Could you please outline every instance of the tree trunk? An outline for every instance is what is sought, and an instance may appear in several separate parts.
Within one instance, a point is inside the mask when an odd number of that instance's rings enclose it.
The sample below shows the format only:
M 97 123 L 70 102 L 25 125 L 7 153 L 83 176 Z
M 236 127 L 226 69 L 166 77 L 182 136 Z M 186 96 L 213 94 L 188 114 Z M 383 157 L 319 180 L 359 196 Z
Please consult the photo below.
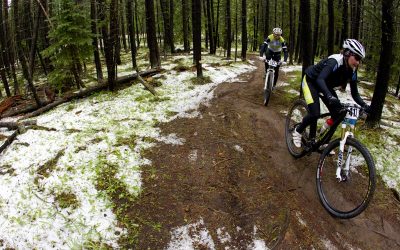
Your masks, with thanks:
M 164 55 L 165 53 L 165 45 L 162 44 L 165 43 L 165 38 L 163 42 L 162 38 L 160 24 L 161 23 L 160 19 L 160 15 L 159 4 L 156 3 L 158 2 L 155 2 L 156 6 L 155 20 L 156 26 L 156 35 L 159 39 L 159 45 L 164 48 Z
M 155 16 L 154 13 L 154 4 L 153 0 L 145 0 L 146 18 L 147 41 L 150 53 L 150 60 L 151 68 L 156 68 L 160 67 L 161 63 L 160 62 L 160 56 L 159 51 L 156 34 Z
M 189 22 L 188 11 L 189 9 L 188 4 L 188 0 L 182 0 L 182 12 L 183 32 L 184 48 L 184 52 L 188 52 L 190 51 L 189 32 Z
M 4 88 L 8 97 L 12 96 L 11 95 L 11 94 L 8 81 L 6 74 L 6 72 L 8 76 L 10 76 L 10 72 L 9 65 L 10 65 L 8 56 L 6 40 L 5 38 L 10 34 L 5 33 L 4 25 L 0 25 L 0 67 L 1 67 L 0 71 L 1 79 L 3 82 Z M 0 23 L 4 24 L 6 21 L 3 17 L 3 11 L 2 4 L 0 4 Z
M 277 14 L 278 16 L 277 9 L 277 0 L 275 0 L 274 3 L 274 27 L 277 27 Z
M 395 94 L 396 98 L 398 95 L 400 99 L 399 93 L 400 87 L 400 76 L 399 74 L 398 82 L 396 88 Z
M 265 21 L 263 22 L 265 22 L 264 29 L 264 38 L 265 40 L 268 36 L 270 31 L 269 26 L 270 26 L 269 22 L 270 14 L 269 16 L 270 10 L 270 6 L 269 1 L 266 1 L 265 14 L 265 18 L 264 16 Z
M 354 0 L 352 1 L 352 5 L 351 28 L 351 35 L 353 39 L 359 39 L 360 22 L 361 12 L 361 0 Z
M 328 55 L 329 55 L 333 54 L 334 44 L 334 5 L 333 0 L 328 0 L 328 40 L 327 38 Z
M 104 44 L 104 50 L 106 61 L 108 80 L 108 84 L 109 90 L 113 91 L 115 89 L 116 71 L 116 47 L 118 32 L 118 16 L 117 12 L 118 0 L 112 0 L 109 7 L 110 13 L 109 11 L 110 17 L 110 29 L 108 32 L 107 27 L 104 23 L 106 19 L 106 14 L 105 12 L 106 8 L 104 0 L 100 0 L 99 3 L 100 4 L 99 17 L 100 20 L 103 24 L 102 29 L 102 33 Z
M 238 47 L 238 11 L 237 0 L 235 0 L 235 63 L 237 60 L 238 53 L 237 55 Z
M 121 30 L 120 35 L 121 33 L 123 47 L 125 52 L 127 52 L 127 45 L 125 29 L 125 19 L 124 21 L 125 15 L 125 8 L 123 2 L 123 0 L 120 0 L 120 7 L 119 5 L 120 13 L 120 32 Z
M 93 47 L 95 66 L 96 67 L 97 81 L 99 82 L 103 79 L 103 75 L 100 57 L 99 50 L 97 34 L 97 11 L 96 0 L 91 0 L 91 30 L 93 35 L 92 42 Z
M 247 48 L 247 4 L 246 0 L 242 0 L 241 20 L 242 28 L 242 46 L 241 57 L 244 62 L 246 60 Z
M 207 5 L 206 7 L 207 21 L 207 25 L 208 35 L 210 43 L 210 54 L 215 54 L 216 52 L 214 37 L 213 30 L 214 22 L 213 24 L 213 19 L 211 15 L 211 9 L 212 7 L 211 2 L 210 0 L 206 0 Z
M 13 2 L 14 16 L 14 24 L 16 36 L 16 44 L 19 61 L 21 65 L 23 73 L 23 75 L 26 80 L 29 78 L 27 62 L 26 60 L 26 56 L 24 52 L 22 42 L 21 31 L 23 30 L 21 26 L 20 28 L 19 11 L 19 0 L 14 0 Z
M 164 51 L 169 51 L 170 53 L 174 53 L 173 38 L 171 23 L 170 1 L 173 1 L 171 0 L 160 0 L 160 3 L 163 20 L 164 36 Z
M 299 21 L 297 29 L 297 35 L 295 51 L 295 56 L 294 60 L 297 60 L 298 63 L 301 63 L 302 59 L 301 58 L 301 46 L 300 46 L 302 39 L 301 41 L 302 25 L 302 20 L 301 22 L 302 15 L 299 14 Z M 296 11 L 295 12 L 296 14 Z
M 220 47 L 220 43 L 219 30 L 219 21 L 220 17 L 219 19 L 220 11 L 220 0 L 218 0 L 217 5 L 217 12 L 215 28 L 215 36 L 214 40 L 216 44 L 216 48 Z M 213 13 L 212 15 L 214 15 Z
M 209 49 L 209 37 L 207 23 L 208 18 L 207 13 L 206 4 L 204 2 L 207 0 L 202 0 L 203 2 L 202 6 L 204 18 L 205 19 L 204 23 L 205 37 L 205 45 L 206 49 Z
M 136 30 L 137 42 L 137 46 L 139 49 L 140 45 L 140 34 L 141 32 L 139 28 L 139 22 L 137 6 L 138 6 L 137 1 L 138 0 L 134 0 L 135 8 L 134 7 L 135 11 L 135 15 L 134 13 L 135 19 Z
M 11 95 L 11 94 L 7 78 L 4 64 L 3 59 L 4 58 L 0 57 L 0 68 L 1 66 L 0 73 L 0 77 L 3 83 L 4 88 L 6 92 L 6 94 L 9 98 Z M 0 94 L 1 97 L 3 95 L 1 94 Z
M 344 41 L 344 40 L 348 38 L 348 24 L 349 26 L 348 19 L 348 0 L 343 0 L 342 3 L 343 8 L 342 9 L 342 27 L 340 43 L 342 45 Z
M 312 64 L 314 64 L 314 59 L 316 55 L 318 39 L 319 35 L 319 29 L 318 31 L 319 26 L 320 8 L 320 0 L 316 0 L 315 14 L 314 19 L 314 26 L 313 39 L 313 43 L 312 50 L 313 48 L 312 59 Z
M 310 4 L 310 0 L 300 0 L 300 6 L 301 28 L 301 32 L 302 62 L 302 75 L 304 75 L 304 71 L 308 66 L 312 65 L 312 46 L 310 42 L 312 38 L 311 37 L 311 25 Z
M 230 59 L 231 57 L 231 37 L 232 33 L 231 28 L 231 4 L 230 0 L 226 0 L 226 45 L 227 55 L 227 59 Z
M 295 34 L 296 32 L 295 28 L 294 15 L 294 11 L 293 0 L 289 0 L 289 23 L 290 28 L 289 43 L 289 64 L 293 65 L 293 57 L 295 41 Z
M 174 7 L 174 0 L 170 0 L 170 4 L 169 8 L 170 12 L 170 31 L 171 49 L 171 54 L 175 53 L 174 36 L 174 12 L 175 14 Z
M 128 31 L 130 39 L 131 57 L 133 70 L 137 68 L 136 58 L 137 50 L 135 40 L 134 17 L 132 16 L 133 14 L 133 0 L 127 0 L 127 19 Z
M 257 37 L 258 31 L 257 27 L 258 23 L 258 19 L 259 3 L 257 0 L 254 0 L 253 3 L 255 4 L 256 8 L 253 9 L 253 38 L 252 47 L 252 51 L 256 51 L 258 48 L 257 42 L 258 38 Z M 254 2 L 257 1 L 257 3 Z
M 13 38 L 9 37 L 6 42 L 6 48 L 9 60 L 8 60 L 11 66 L 11 72 L 14 84 L 14 95 L 19 95 L 20 93 L 20 89 L 16 74 L 15 63 L 15 52 L 13 44 Z M 10 34 L 9 22 L 8 15 L 9 10 L 8 9 L 8 0 L 3 0 L 3 6 L 4 16 L 3 29 L 5 33 L 6 34 Z
M 30 64 L 29 66 L 23 49 L 24 47 L 22 41 L 22 29 L 20 25 L 19 14 L 18 16 L 19 10 L 19 6 L 18 0 L 13 1 L 14 7 L 14 23 L 16 31 L 16 37 L 18 50 L 18 54 L 21 65 L 23 70 L 23 74 L 28 83 L 29 88 L 34 96 L 35 101 L 38 106 L 42 105 L 37 95 L 36 90 L 33 84 L 33 78 L 32 80 L 34 65 L 35 55 L 36 51 L 36 47 L 38 27 L 38 19 L 35 23 L 34 31 L 32 39 L 29 60 Z M 42 12 L 41 10 L 37 12 L 39 19 Z
M 193 57 L 197 70 L 197 76 L 198 78 L 203 77 L 202 71 L 201 58 L 201 0 L 192 0 L 192 20 L 193 42 Z
M 384 104 L 386 95 L 388 88 L 393 60 L 394 30 L 394 13 L 395 9 L 393 4 L 394 0 L 382 0 L 382 11 L 381 30 L 382 28 L 381 37 L 381 50 L 379 63 L 377 75 L 374 92 L 372 99 L 371 106 L 371 111 L 366 121 L 369 127 L 377 127 L 381 119 Z

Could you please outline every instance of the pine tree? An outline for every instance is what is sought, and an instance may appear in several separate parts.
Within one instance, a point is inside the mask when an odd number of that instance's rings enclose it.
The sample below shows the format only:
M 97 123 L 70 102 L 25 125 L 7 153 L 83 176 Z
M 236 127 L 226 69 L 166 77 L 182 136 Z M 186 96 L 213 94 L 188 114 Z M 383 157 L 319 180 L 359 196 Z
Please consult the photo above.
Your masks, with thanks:
M 45 50 L 43 54 L 51 59 L 54 69 L 49 75 L 49 82 L 60 90 L 63 88 L 69 89 L 74 82 L 78 88 L 83 86 L 81 79 L 81 65 L 89 59 L 93 52 L 92 42 L 91 25 L 89 17 L 86 13 L 89 12 L 88 6 L 82 4 L 78 4 L 73 0 L 61 0 L 60 3 L 59 13 L 54 17 L 53 22 L 55 24 L 49 34 L 51 41 L 50 47 Z

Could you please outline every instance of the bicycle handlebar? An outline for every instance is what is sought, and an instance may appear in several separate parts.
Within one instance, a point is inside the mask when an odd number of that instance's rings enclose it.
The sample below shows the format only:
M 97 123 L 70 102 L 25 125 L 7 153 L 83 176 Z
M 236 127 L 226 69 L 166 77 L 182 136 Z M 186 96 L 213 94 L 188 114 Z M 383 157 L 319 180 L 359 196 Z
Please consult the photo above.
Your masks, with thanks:
M 352 102 L 344 102 L 342 105 L 343 109 L 341 109 L 346 111 L 346 116 L 352 116 L 358 118 L 365 118 L 368 114 L 364 108 L 357 104 Z

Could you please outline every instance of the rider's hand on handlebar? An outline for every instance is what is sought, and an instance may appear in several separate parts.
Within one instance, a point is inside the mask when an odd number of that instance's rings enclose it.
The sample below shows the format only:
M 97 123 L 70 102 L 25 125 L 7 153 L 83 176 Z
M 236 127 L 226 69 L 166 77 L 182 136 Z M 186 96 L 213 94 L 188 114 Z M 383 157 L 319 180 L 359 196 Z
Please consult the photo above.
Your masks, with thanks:
M 371 107 L 369 105 L 365 104 L 363 107 L 364 111 L 368 114 L 372 113 L 371 112 Z
M 336 112 L 340 112 L 340 111 L 343 107 L 341 103 L 336 97 L 332 96 L 331 95 L 328 99 L 328 102 L 329 106 L 333 108 Z

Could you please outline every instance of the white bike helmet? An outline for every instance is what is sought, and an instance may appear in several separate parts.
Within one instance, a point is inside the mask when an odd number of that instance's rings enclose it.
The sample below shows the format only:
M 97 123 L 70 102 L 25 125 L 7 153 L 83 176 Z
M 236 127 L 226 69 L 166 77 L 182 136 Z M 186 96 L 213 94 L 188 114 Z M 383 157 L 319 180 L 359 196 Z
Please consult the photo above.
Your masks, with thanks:
M 358 55 L 362 58 L 365 58 L 365 50 L 362 44 L 356 40 L 354 39 L 346 39 L 343 44 L 343 48 L 346 49 L 350 50 L 353 53 Z
M 278 27 L 277 27 L 273 29 L 273 34 L 276 35 L 282 35 L 282 29 Z

